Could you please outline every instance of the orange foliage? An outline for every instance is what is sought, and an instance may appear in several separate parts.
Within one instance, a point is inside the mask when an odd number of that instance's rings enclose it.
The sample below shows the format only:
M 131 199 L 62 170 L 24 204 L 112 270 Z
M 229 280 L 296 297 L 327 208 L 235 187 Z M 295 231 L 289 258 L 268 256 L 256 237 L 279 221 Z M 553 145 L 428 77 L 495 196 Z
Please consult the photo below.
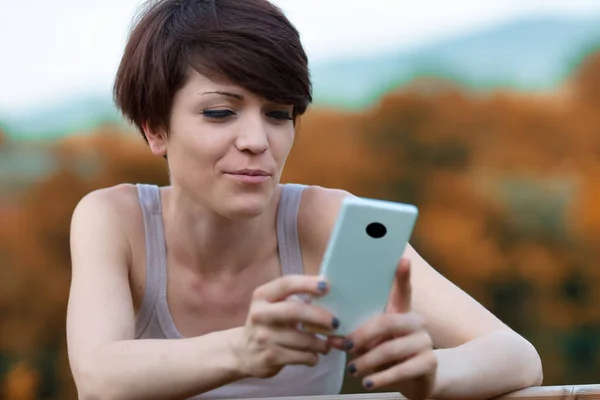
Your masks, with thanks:
M 595 53 L 587 57 L 576 72 L 572 80 L 573 88 L 573 96 L 578 103 L 588 106 L 597 107 L 600 103 L 600 78 L 598 75 L 598 67 L 600 64 L 600 53 Z
M 6 377 L 2 398 L 8 400 L 37 400 L 37 388 L 39 380 L 39 374 L 25 363 L 19 363 L 10 370 Z
M 310 111 L 301 120 L 295 143 L 284 172 L 283 181 L 290 182 L 300 182 L 327 187 L 335 187 L 358 193 L 364 193 L 369 191 L 370 182 L 374 174 L 381 173 L 381 164 L 374 153 L 367 148 L 360 126 L 363 116 L 347 113 Z

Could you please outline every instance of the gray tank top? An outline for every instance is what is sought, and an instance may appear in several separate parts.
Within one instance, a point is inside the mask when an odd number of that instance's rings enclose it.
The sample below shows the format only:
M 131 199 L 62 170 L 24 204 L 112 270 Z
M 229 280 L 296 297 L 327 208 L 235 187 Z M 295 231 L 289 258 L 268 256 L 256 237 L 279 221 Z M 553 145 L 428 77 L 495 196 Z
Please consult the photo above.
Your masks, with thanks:
M 181 335 L 174 323 L 167 302 L 167 277 L 166 250 L 159 188 L 153 185 L 137 184 L 144 222 L 147 265 L 146 288 L 135 326 L 136 339 L 181 339 Z M 339 394 L 342 386 L 345 368 L 346 356 L 344 352 L 333 349 L 327 356 L 320 355 L 318 364 L 314 367 L 291 365 L 284 368 L 274 377 L 266 379 L 253 378 L 240 380 L 194 397 L 189 400 L 209 399 L 302 396 Z M 277 213 L 277 238 L 282 274 L 303 274 L 302 260 L 297 230 L 297 215 L 301 197 L 305 186 L 296 184 L 285 184 L 283 188 Z

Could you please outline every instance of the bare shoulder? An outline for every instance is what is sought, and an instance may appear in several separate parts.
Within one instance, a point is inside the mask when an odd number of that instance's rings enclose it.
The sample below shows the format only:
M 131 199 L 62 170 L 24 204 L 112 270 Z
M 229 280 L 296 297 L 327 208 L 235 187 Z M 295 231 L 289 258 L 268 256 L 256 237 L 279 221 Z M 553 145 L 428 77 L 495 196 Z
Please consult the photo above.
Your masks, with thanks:
M 128 233 L 137 222 L 139 211 L 139 202 L 137 198 L 137 188 L 130 184 L 121 184 L 114 186 L 92 191 L 83 197 L 76 206 L 71 221 L 71 244 L 72 252 L 81 247 L 87 248 L 89 246 L 85 242 L 97 240 L 110 241 L 112 246 L 122 249 L 129 249 Z
M 112 222 L 126 223 L 131 212 L 137 210 L 139 205 L 136 185 L 126 184 L 119 184 L 120 185 L 95 190 L 85 195 L 78 203 L 73 213 L 72 223 L 76 223 L 82 220 L 88 220 L 92 218 L 100 219 L 101 218 L 109 218 Z
M 85 195 L 78 203 L 73 214 L 73 219 L 79 218 L 83 218 L 99 213 L 113 213 L 120 214 L 124 212 L 131 211 L 132 207 L 135 207 L 137 203 L 137 189 L 135 185 L 127 184 L 120 184 L 118 185 L 95 190 Z
M 305 269 L 308 274 L 316 274 L 320 265 L 320 261 L 325 251 L 329 238 L 331 234 L 343 200 L 348 197 L 354 197 L 354 195 L 344 190 L 338 189 L 326 188 L 319 186 L 309 186 L 304 190 L 298 213 L 298 233 L 302 249 L 302 253 Z

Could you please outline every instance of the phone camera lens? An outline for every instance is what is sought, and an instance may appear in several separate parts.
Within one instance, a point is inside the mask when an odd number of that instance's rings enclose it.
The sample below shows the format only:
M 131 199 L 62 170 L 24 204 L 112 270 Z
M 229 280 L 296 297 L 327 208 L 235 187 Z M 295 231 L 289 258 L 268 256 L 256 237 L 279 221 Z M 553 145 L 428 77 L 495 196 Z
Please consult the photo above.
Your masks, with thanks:
M 375 222 L 370 224 L 366 227 L 366 231 L 369 236 L 373 238 L 378 239 L 383 237 L 386 235 L 387 231 L 386 227 L 383 224 Z

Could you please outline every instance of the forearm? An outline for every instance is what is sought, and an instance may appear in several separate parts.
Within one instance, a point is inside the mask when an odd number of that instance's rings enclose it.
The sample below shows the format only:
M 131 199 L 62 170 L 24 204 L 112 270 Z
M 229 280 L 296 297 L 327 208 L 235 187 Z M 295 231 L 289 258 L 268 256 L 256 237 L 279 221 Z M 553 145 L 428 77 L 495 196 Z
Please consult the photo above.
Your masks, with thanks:
M 149 400 L 184 399 L 213 389 L 242 378 L 236 369 L 235 359 L 227 347 L 227 337 L 232 331 L 210 333 L 196 338 L 173 340 L 136 340 L 117 342 L 101 348 L 88 360 L 87 367 L 81 369 L 76 377 L 81 399 L 145 399 Z
M 534 347 L 525 340 L 509 332 L 497 332 L 477 339 L 455 348 L 435 350 L 438 360 L 438 372 L 432 398 L 439 399 L 486 399 L 530 386 L 540 385 L 542 381 L 542 369 L 540 359 Z

